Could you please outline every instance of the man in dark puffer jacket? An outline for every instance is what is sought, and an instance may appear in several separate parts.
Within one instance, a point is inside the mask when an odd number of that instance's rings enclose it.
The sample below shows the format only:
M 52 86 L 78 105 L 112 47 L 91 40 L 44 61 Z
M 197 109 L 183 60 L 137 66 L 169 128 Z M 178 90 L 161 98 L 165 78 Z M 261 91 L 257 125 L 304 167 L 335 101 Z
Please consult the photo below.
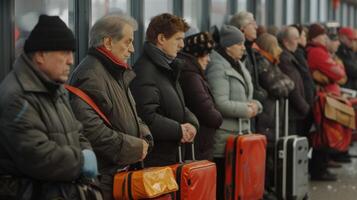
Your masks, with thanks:
M 41 15 L 37 24 L 26 41 L 24 47 L 24 53 L 16 60 L 13 70 L 5 79 L 0 86 L 1 95 L 0 100 L 0 199 L 28 199 L 32 194 L 32 199 L 40 200 L 57 199 L 80 199 L 75 182 L 82 176 L 92 178 L 97 175 L 97 167 L 96 158 L 89 143 L 82 135 L 82 124 L 77 121 L 69 104 L 67 93 L 63 87 L 63 83 L 67 80 L 70 68 L 73 63 L 73 56 L 72 52 L 75 48 L 75 40 L 72 32 L 58 16 L 51 16 Z M 11 191 L 6 191 L 3 187 L 9 187 Z
M 131 85 L 131 90 L 136 101 L 139 115 L 148 125 L 153 135 L 155 141 L 155 145 L 152 151 L 145 160 L 145 166 L 159 166 L 177 163 L 179 161 L 178 152 L 178 146 L 182 143 L 192 142 L 199 127 L 198 121 L 193 113 L 185 106 L 184 99 L 181 88 L 178 81 L 183 64 L 182 60 L 176 59 L 177 54 L 184 46 L 183 38 L 188 26 L 182 18 L 166 13 L 153 17 L 146 32 L 147 41 L 144 45 L 143 53 L 133 67 L 137 75 Z

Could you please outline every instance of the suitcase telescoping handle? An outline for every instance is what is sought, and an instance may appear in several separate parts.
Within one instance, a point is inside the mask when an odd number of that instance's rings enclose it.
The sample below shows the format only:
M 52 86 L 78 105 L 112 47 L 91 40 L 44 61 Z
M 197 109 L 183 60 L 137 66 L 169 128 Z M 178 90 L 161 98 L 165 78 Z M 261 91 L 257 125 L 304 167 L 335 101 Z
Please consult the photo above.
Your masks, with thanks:
M 179 162 L 182 163 L 183 163 L 182 152 L 182 143 L 180 143 L 178 147 L 179 153 Z M 192 160 L 196 160 L 195 157 L 195 153 L 194 142 L 192 142 L 191 145 L 192 159 Z
M 275 119 L 275 132 L 276 136 L 275 141 L 277 143 L 280 136 L 280 122 L 279 104 L 279 100 L 280 99 L 276 100 Z M 285 110 L 284 108 L 284 136 L 286 137 L 288 136 L 289 116 L 289 101 L 290 100 L 286 99 L 284 101 Z
M 276 153 L 274 155 L 274 183 L 275 187 L 279 187 L 277 185 L 277 171 L 278 155 L 277 150 L 278 152 L 278 142 L 280 135 L 280 114 L 279 110 L 280 104 L 279 99 L 276 100 L 275 117 L 275 131 L 276 135 L 275 140 L 275 146 L 274 148 Z M 285 99 L 285 102 L 284 107 L 285 105 L 284 114 L 284 134 L 286 138 L 288 135 L 288 125 L 289 103 L 288 99 Z
M 276 100 L 275 111 L 275 135 L 276 133 L 275 142 L 276 146 L 279 139 L 280 133 L 279 128 L 280 130 L 279 125 L 280 125 L 279 118 L 280 118 L 279 115 L 279 99 Z
M 239 128 L 238 132 L 239 130 L 238 134 L 240 135 L 243 135 L 242 126 L 242 120 L 244 120 L 241 118 L 237 119 L 240 121 L 238 121 L 239 125 L 238 123 L 239 127 Z M 246 120 L 248 121 L 248 132 L 249 134 L 252 133 L 251 130 L 251 120 L 250 119 L 243 119 Z
M 285 115 L 284 124 L 285 122 L 284 131 L 285 137 L 289 136 L 288 135 L 289 125 L 289 100 L 287 99 L 285 99 L 285 103 L 284 105 L 285 107 L 284 114 L 285 112 L 284 117 Z

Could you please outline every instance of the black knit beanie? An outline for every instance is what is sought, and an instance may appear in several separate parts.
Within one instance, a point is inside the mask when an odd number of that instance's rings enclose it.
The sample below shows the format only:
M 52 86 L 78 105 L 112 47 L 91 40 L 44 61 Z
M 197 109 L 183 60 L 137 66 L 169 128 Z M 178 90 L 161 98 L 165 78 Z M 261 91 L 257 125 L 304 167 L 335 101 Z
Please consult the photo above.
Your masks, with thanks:
M 41 15 L 38 22 L 34 28 L 25 42 L 24 47 L 24 52 L 26 53 L 38 51 L 47 51 L 64 50 L 68 50 L 75 51 L 75 40 L 74 36 L 72 32 L 61 19 L 57 16 L 53 16 Z

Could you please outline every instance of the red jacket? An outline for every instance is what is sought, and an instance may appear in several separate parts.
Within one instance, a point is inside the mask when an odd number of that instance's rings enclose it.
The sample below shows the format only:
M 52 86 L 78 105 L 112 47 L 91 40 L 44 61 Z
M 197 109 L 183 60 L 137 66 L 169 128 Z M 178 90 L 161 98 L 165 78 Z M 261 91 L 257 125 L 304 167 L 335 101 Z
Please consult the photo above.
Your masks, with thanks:
M 315 43 L 310 43 L 307 48 L 307 54 L 308 64 L 310 68 L 311 72 L 318 70 L 330 79 L 331 83 L 324 86 L 325 91 L 334 93 L 338 95 L 340 95 L 340 88 L 337 82 L 346 76 L 345 71 L 343 65 L 339 64 L 340 63 L 335 62 L 328 52 L 328 51 L 325 46 Z

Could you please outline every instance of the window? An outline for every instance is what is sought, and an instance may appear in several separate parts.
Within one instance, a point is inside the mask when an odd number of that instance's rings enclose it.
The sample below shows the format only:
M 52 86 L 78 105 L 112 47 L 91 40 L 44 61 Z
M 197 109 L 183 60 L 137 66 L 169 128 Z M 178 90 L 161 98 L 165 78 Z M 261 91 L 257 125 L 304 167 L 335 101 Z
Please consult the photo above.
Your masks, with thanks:
M 313 23 L 317 22 L 318 20 L 318 15 L 317 17 L 318 11 L 318 1 L 314 0 L 312 1 L 310 1 L 310 22 Z
M 92 6 L 91 4 L 92 9 L 91 26 L 99 19 L 104 16 L 108 14 L 114 13 L 117 14 L 128 13 L 129 9 L 129 5 L 128 0 L 92 0 Z
M 145 0 L 144 3 L 144 27 L 145 32 L 150 22 L 151 18 L 157 15 L 164 13 L 173 13 L 173 4 L 172 0 Z
M 347 24 L 351 27 L 353 27 L 355 23 L 355 19 L 354 18 L 355 15 L 354 10 L 355 12 L 354 6 L 350 6 L 349 9 L 349 24 Z
M 286 3 L 286 24 L 289 25 L 294 23 L 294 0 L 287 0 Z
M 348 5 L 346 3 L 342 3 L 341 5 L 342 9 L 342 18 L 341 16 L 342 24 L 341 22 L 342 26 L 347 26 L 348 24 L 347 20 L 348 16 Z
M 183 16 L 187 23 L 192 27 L 200 30 L 202 18 L 201 20 L 202 12 L 202 1 L 200 0 L 184 0 L 183 11 Z
M 211 9 L 210 22 L 210 26 L 216 25 L 220 28 L 223 23 L 225 22 L 227 15 L 227 0 L 212 0 Z
M 319 21 L 322 22 L 326 22 L 329 20 L 327 20 L 328 4 L 326 0 L 320 0 L 319 11 Z
M 237 0 L 238 2 L 238 8 L 237 12 L 244 11 L 248 10 L 247 9 L 247 0 Z
M 74 32 L 74 0 L 26 0 L 21 1 L 15 1 L 15 58 L 21 54 L 24 43 L 29 34 L 38 21 L 38 17 L 42 14 L 53 15 L 58 15 Z
M 255 16 L 257 23 L 257 24 L 262 25 L 266 25 L 266 0 L 260 0 L 256 2 L 258 3 L 257 4 Z

